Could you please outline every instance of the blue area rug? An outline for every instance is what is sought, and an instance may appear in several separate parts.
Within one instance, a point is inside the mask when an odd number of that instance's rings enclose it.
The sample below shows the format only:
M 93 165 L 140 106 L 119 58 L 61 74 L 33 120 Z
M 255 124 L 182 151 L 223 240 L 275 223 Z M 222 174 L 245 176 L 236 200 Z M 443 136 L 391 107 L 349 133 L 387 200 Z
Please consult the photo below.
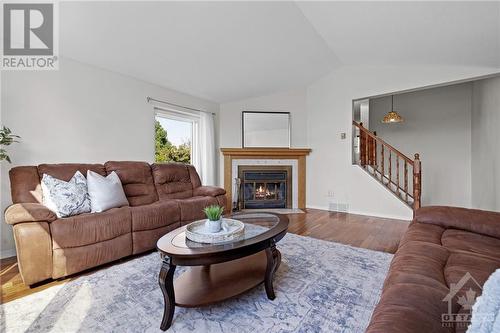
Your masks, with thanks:
M 347 332 L 364 333 L 374 307 L 378 301 L 383 283 L 392 255 L 289 234 L 278 245 L 283 257 L 274 284 L 277 298 L 273 301 L 268 300 L 262 285 L 236 298 L 210 307 L 198 308 L 176 308 L 173 324 L 168 332 Z M 163 312 L 163 297 L 156 281 L 161 262 L 158 253 L 152 253 L 96 272 L 2 305 L 0 309 L 1 320 L 0 332 L 158 332 Z

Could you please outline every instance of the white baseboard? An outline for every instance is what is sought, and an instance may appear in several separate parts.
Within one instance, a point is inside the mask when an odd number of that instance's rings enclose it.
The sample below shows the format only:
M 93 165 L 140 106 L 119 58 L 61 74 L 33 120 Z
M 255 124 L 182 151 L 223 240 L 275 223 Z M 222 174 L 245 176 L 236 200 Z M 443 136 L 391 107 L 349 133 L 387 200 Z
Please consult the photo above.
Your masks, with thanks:
M 16 250 L 14 249 L 5 249 L 7 250 L 2 250 L 0 253 L 0 259 L 8 258 L 11 257 L 16 256 Z
M 346 213 L 360 215 L 377 217 L 391 219 L 395 219 L 399 220 L 410 221 L 407 216 L 390 215 L 386 214 L 375 213 L 360 211 L 356 211 L 350 210 Z M 328 206 L 323 206 L 307 205 L 307 208 L 322 210 L 326 211 L 330 211 Z

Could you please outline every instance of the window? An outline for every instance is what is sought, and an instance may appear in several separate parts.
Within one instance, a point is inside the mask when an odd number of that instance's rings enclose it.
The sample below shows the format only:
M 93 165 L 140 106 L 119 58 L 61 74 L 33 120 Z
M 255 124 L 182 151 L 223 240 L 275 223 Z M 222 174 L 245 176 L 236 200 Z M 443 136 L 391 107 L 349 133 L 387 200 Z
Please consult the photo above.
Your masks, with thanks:
M 190 164 L 195 167 L 204 185 L 216 185 L 215 171 L 216 169 L 215 152 L 214 114 L 209 112 L 160 101 L 149 98 L 155 102 L 155 162 L 160 163 L 176 162 Z M 163 106 L 168 104 L 168 108 Z
M 193 143 L 196 142 L 195 137 L 195 132 L 197 125 L 197 121 L 191 117 L 171 112 L 162 111 L 156 113 L 155 120 L 155 162 L 176 162 L 189 164 L 193 164 Z

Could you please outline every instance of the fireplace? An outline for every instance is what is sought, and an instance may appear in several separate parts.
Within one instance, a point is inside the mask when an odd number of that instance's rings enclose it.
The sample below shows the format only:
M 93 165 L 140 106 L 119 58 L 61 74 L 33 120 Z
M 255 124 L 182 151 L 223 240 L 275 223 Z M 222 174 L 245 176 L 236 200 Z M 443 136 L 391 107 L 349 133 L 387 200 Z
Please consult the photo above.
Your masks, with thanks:
M 296 209 L 306 209 L 306 156 L 310 154 L 311 149 L 307 148 L 220 148 L 224 158 L 223 169 L 224 179 L 223 177 L 224 187 L 228 201 L 228 210 L 236 210 L 240 208 L 241 196 L 241 179 L 239 173 L 239 168 L 246 166 L 258 166 L 259 169 L 267 171 L 270 166 L 272 170 L 280 169 L 281 166 L 289 166 L 287 182 L 287 198 L 291 197 L 287 202 L 287 208 Z
M 292 166 L 252 166 L 240 165 L 238 168 L 238 176 L 240 183 L 238 202 L 238 209 L 256 209 L 279 208 L 292 208 Z

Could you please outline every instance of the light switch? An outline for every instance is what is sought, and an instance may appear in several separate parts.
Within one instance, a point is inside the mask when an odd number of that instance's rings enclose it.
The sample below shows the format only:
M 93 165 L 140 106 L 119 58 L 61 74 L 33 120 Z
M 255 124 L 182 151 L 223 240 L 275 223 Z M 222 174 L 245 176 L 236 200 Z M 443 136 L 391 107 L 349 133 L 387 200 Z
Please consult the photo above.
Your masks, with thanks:
M 346 138 L 346 133 L 344 132 L 343 131 L 340 135 L 341 140 L 347 139 Z

